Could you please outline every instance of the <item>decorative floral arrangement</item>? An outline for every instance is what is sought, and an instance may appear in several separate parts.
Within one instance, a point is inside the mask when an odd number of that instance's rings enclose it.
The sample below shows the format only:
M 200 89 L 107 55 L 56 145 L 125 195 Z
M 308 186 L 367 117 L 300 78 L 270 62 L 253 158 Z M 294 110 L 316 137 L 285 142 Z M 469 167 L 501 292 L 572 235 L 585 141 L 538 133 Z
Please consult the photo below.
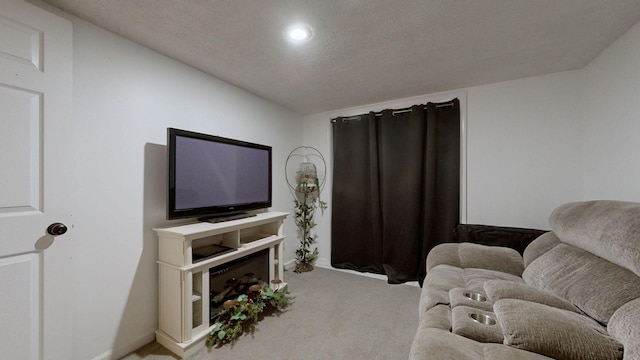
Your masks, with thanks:
M 311 234 L 311 230 L 316 226 L 314 219 L 316 210 L 318 207 L 324 212 L 328 205 L 320 199 L 320 193 L 324 184 L 324 180 L 326 173 L 326 163 L 321 153 L 315 148 L 308 146 L 299 146 L 291 151 L 288 157 L 285 166 L 285 173 L 287 177 L 287 183 L 294 197 L 294 210 L 293 215 L 300 240 L 300 246 L 295 250 L 296 262 L 294 272 L 300 273 L 313 270 L 313 265 L 318 257 L 318 248 L 311 248 L 316 241 L 317 236 Z M 300 159 L 294 178 L 288 175 L 294 172 L 288 171 L 290 163 L 294 164 Z M 322 175 L 319 179 L 317 167 L 310 158 L 320 161 Z
M 218 315 L 213 328 L 206 340 L 206 346 L 210 349 L 214 346 L 221 346 L 227 343 L 234 343 L 240 335 L 242 335 L 247 328 L 252 334 L 255 329 L 255 324 L 259 319 L 259 315 L 264 311 L 270 307 L 280 311 L 287 307 L 292 299 L 286 287 L 276 290 L 272 289 L 266 282 L 261 285 L 257 284 L 251 286 L 248 293 L 240 295 L 236 300 L 227 300 L 223 305 L 223 309 Z

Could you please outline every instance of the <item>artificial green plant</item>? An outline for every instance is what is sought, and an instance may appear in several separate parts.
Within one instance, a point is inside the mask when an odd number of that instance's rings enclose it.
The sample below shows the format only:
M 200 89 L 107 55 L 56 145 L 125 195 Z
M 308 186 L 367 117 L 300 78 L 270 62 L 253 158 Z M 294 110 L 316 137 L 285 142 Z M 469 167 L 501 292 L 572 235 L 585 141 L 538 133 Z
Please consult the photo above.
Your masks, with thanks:
M 228 343 L 233 343 L 247 330 L 252 333 L 255 329 L 255 324 L 259 319 L 259 315 L 270 307 L 279 311 L 285 309 L 289 304 L 292 298 L 289 294 L 287 287 L 276 290 L 272 289 L 268 284 L 264 283 L 265 284 L 252 286 L 248 294 L 239 295 L 237 299 L 233 300 L 228 300 L 223 304 L 223 309 L 217 316 L 213 327 L 206 340 L 206 346 L 210 349 L 215 346 L 221 346 Z
M 327 206 L 326 202 L 319 199 L 320 186 L 316 171 L 308 172 L 298 171 L 296 175 L 296 198 L 294 201 L 294 217 L 301 241 L 299 247 L 295 250 L 296 258 L 296 265 L 294 271 L 299 273 L 313 270 L 313 265 L 318 256 L 318 248 L 311 250 L 311 246 L 316 242 L 317 235 L 311 233 L 311 231 L 316 225 L 314 220 L 315 212 L 318 207 L 323 211 Z

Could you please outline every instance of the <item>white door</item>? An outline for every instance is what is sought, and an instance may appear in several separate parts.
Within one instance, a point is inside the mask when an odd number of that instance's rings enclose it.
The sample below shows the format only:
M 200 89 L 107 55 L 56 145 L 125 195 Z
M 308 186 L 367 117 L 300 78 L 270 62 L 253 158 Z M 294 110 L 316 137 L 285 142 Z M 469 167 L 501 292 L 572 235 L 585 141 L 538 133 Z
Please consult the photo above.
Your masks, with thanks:
M 70 227 L 71 179 L 70 143 L 71 139 L 72 30 L 70 22 L 21 0 L 0 0 L 0 359 L 54 360 L 71 359 L 72 324 L 71 319 L 71 229 L 64 235 L 54 236 L 47 232 L 49 225 L 59 223 Z M 57 225 L 50 229 L 50 233 L 59 234 L 65 231 L 64 225 Z

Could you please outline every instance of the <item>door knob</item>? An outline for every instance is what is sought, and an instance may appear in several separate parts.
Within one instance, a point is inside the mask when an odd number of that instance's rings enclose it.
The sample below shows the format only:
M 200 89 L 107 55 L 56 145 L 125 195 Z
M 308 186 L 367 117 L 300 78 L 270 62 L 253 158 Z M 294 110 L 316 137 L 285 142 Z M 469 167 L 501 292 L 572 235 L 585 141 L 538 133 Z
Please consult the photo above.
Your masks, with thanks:
M 47 229 L 47 233 L 53 236 L 64 235 L 67 231 L 67 226 L 61 223 L 54 223 L 50 225 L 49 225 Z

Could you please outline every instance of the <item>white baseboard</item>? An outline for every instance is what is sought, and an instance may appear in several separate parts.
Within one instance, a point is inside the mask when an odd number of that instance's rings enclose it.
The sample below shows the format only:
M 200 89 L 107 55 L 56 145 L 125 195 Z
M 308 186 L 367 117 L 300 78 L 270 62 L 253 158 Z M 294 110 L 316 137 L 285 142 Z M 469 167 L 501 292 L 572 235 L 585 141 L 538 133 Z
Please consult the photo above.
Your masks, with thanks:
M 388 277 L 384 275 L 356 271 L 344 269 L 333 268 L 326 258 L 318 258 L 315 263 L 314 266 L 321 268 L 329 269 L 353 274 L 372 278 L 387 281 Z M 293 270 L 295 267 L 295 259 L 294 259 L 284 263 L 285 270 Z M 419 287 L 419 283 L 417 281 L 405 282 L 404 285 Z
M 284 263 L 283 265 L 285 269 L 285 270 L 290 271 L 294 269 L 295 267 L 295 263 L 296 263 L 295 259 L 293 259 L 289 261 Z
M 318 257 L 315 263 L 316 266 L 326 268 L 332 268 L 329 259 L 325 257 Z
M 330 264 L 326 258 L 319 258 L 315 261 L 314 266 L 316 266 L 326 268 L 331 268 Z M 293 259 L 284 263 L 284 268 L 289 271 L 294 269 L 296 264 L 296 261 L 297 260 Z
M 317 267 L 329 269 L 342 272 L 349 273 L 366 277 L 387 281 L 388 277 L 385 275 L 371 273 L 354 271 L 354 270 L 343 269 L 335 268 L 330 265 L 326 265 L 318 263 L 315 263 Z M 410 286 L 419 287 L 419 283 L 416 281 L 407 282 L 402 284 L 397 285 L 406 285 Z
M 155 332 L 151 332 L 151 333 L 140 338 L 116 349 L 110 350 L 92 359 L 93 360 L 115 360 L 120 359 L 126 355 L 134 351 L 155 340 Z

